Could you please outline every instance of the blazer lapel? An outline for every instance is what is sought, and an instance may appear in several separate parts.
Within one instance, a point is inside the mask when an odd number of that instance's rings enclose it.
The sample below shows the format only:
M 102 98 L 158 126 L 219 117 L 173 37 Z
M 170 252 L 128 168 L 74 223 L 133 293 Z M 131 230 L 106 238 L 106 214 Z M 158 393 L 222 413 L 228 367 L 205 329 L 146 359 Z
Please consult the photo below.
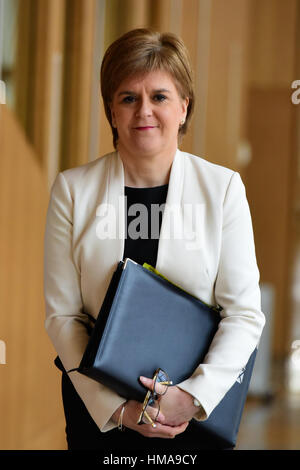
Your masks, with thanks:
M 183 202 L 183 187 L 185 167 L 184 160 L 184 154 L 177 149 L 173 162 L 170 174 L 168 191 L 165 208 L 163 216 L 160 234 L 156 267 L 160 272 L 170 280 L 184 288 L 182 280 L 188 278 L 188 259 L 186 259 L 186 254 L 184 250 L 184 243 L 185 243 L 183 230 L 184 226 Z
M 188 171 L 188 167 L 186 164 L 186 155 L 182 152 L 177 150 L 172 166 L 170 174 L 169 185 L 165 209 L 163 217 L 160 235 L 156 268 L 165 276 L 170 280 L 192 294 L 199 298 L 204 295 L 202 290 L 208 287 L 208 279 L 203 266 L 203 244 L 198 237 L 203 233 L 203 225 L 202 227 L 205 203 L 200 203 L 195 196 L 199 186 L 192 173 Z M 184 187 L 184 182 L 188 182 L 188 188 Z M 195 183 L 198 187 L 194 187 Z
M 115 213 L 116 235 L 114 240 L 112 240 L 111 248 L 111 253 L 112 261 L 111 265 L 115 266 L 123 258 L 125 239 L 125 213 L 124 176 L 124 171 L 123 164 L 118 152 L 115 152 L 109 162 L 107 185 L 107 202 L 114 212 Z

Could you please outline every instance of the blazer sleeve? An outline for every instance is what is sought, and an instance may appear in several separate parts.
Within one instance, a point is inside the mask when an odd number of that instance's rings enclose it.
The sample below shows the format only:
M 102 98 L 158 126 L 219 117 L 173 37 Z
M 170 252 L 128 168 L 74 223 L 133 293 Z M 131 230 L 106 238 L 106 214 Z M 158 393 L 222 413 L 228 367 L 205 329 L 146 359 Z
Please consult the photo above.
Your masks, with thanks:
M 257 346 L 265 323 L 265 318 L 261 310 L 261 301 L 259 283 L 259 274 L 256 259 L 251 217 L 244 186 L 238 173 L 233 173 L 227 189 L 223 205 L 222 237 L 218 270 L 215 286 L 215 297 L 218 304 L 223 307 L 221 320 L 217 331 L 208 352 L 203 361 L 191 377 L 180 384 L 178 386 L 198 399 L 203 407 L 195 418 L 199 420 L 207 419 L 211 413 L 234 383 L 243 367 L 247 364 L 249 357 Z
M 44 291 L 46 315 L 45 328 L 66 370 L 78 367 L 88 341 L 86 325 L 88 321 L 87 316 L 84 312 L 80 282 L 80 269 L 74 262 L 72 245 L 73 223 L 73 202 L 63 173 L 59 173 L 52 187 L 47 214 L 44 243 Z M 106 387 L 91 379 L 76 372 L 72 372 L 68 375 L 90 414 L 103 433 L 117 426 L 110 419 L 115 410 L 123 403 L 124 399 Z

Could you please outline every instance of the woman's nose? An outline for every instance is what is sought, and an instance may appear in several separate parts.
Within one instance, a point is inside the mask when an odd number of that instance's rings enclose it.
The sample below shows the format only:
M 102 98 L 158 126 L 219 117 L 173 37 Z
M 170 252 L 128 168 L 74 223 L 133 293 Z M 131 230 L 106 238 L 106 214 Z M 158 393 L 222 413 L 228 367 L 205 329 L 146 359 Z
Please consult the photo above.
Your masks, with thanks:
M 151 116 L 152 114 L 152 107 L 151 102 L 149 99 L 145 98 L 142 98 L 138 101 L 136 115 L 138 117 L 144 117 Z

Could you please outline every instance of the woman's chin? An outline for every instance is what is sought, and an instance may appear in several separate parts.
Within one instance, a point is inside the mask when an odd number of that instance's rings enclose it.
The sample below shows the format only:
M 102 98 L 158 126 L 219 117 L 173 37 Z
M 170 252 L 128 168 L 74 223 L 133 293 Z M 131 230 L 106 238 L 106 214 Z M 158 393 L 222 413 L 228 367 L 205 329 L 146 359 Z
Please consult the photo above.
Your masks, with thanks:
M 147 157 L 154 156 L 161 153 L 162 149 L 162 145 L 156 145 L 152 142 L 146 142 L 148 143 L 142 142 L 135 142 L 135 145 L 132 146 L 132 150 L 131 153 L 138 153 L 139 156 L 143 156 Z

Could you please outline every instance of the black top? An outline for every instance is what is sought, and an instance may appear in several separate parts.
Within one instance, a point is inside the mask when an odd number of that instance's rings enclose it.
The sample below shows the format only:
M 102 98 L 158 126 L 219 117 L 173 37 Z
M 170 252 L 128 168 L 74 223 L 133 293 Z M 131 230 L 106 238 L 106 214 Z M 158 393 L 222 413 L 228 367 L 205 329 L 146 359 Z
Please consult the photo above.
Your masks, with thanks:
M 154 187 L 138 188 L 125 186 L 126 205 L 125 210 L 125 228 L 126 226 L 124 254 L 123 259 L 128 257 L 140 264 L 146 262 L 155 267 L 156 265 L 159 237 L 164 207 L 166 200 L 168 189 L 168 184 Z

